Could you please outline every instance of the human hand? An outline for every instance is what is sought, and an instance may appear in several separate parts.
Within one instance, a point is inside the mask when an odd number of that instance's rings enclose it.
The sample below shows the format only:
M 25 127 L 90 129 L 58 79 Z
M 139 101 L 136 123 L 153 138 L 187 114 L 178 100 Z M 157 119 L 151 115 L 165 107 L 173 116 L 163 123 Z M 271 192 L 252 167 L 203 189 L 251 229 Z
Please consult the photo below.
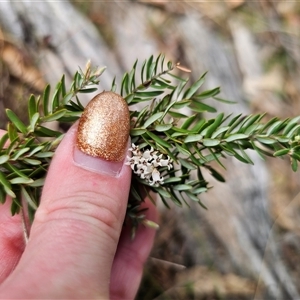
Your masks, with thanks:
M 11 200 L 7 199 L 6 203 L 0 206 L 0 299 L 24 298 L 28 299 L 56 298 L 73 299 L 78 298 L 85 299 L 134 299 L 141 279 L 144 264 L 152 247 L 155 233 L 153 229 L 140 226 L 133 241 L 130 239 L 129 226 L 123 226 L 131 178 L 131 168 L 121 163 L 108 163 L 100 159 L 83 154 L 75 146 L 77 131 L 77 126 L 73 126 L 68 132 L 57 149 L 48 172 L 42 195 L 41 202 L 32 225 L 28 242 L 25 246 L 20 215 L 11 217 L 9 208 Z M 153 204 L 146 199 L 145 204 L 148 208 L 147 219 L 157 221 L 157 213 Z M 116 169 L 120 170 L 118 174 L 113 173 Z

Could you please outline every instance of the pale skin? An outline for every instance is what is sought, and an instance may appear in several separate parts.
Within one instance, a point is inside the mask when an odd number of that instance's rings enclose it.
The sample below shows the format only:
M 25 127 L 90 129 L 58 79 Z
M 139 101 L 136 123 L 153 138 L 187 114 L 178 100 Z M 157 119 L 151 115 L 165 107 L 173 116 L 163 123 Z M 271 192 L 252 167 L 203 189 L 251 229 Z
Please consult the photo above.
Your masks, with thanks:
M 151 250 L 156 230 L 142 226 L 137 231 L 136 237 L 132 242 L 129 232 L 130 228 L 123 225 L 131 179 L 131 169 L 127 166 L 123 167 L 119 177 L 113 177 L 83 169 L 75 165 L 71 153 L 73 152 L 77 128 L 72 127 L 57 149 L 48 172 L 41 199 L 41 203 L 30 231 L 29 242 L 25 245 L 20 214 L 11 218 L 10 209 L 10 198 L 0 208 L 0 299 L 133 299 L 134 299 L 140 283 L 144 264 L 148 257 Z M 147 219 L 157 222 L 157 212 L 154 205 L 147 198 L 144 205 L 148 207 Z M 0 137 L 5 132 L 0 131 Z

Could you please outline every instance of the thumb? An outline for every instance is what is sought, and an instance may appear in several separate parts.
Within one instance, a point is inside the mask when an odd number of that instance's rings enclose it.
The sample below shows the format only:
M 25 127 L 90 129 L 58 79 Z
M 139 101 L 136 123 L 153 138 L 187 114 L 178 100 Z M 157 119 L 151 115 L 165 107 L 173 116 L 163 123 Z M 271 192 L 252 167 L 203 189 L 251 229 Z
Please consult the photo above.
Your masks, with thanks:
M 94 298 L 108 299 L 110 274 L 126 210 L 131 178 L 131 169 L 124 164 L 124 158 L 127 152 L 128 145 L 129 129 L 124 130 L 124 119 L 121 112 L 121 119 L 115 120 L 115 116 L 108 115 L 106 121 L 99 119 L 99 110 L 92 106 L 92 110 L 86 109 L 78 126 L 73 126 L 66 135 L 57 150 L 51 164 L 43 190 L 40 207 L 37 211 L 26 249 L 16 269 L 3 285 L 19 286 L 16 292 L 24 298 L 38 297 L 65 298 Z M 118 149 L 117 154 L 109 161 L 90 156 L 92 150 L 101 149 L 101 156 L 112 153 L 110 139 L 121 142 L 122 147 Z M 107 127 L 107 121 L 122 127 L 117 129 Z M 76 140 L 80 140 L 77 144 L 86 154 L 79 150 L 76 144 Z M 96 140 L 96 144 L 90 143 L 92 139 Z M 97 118 L 96 124 L 91 123 Z M 38 284 L 39 282 L 48 284 Z

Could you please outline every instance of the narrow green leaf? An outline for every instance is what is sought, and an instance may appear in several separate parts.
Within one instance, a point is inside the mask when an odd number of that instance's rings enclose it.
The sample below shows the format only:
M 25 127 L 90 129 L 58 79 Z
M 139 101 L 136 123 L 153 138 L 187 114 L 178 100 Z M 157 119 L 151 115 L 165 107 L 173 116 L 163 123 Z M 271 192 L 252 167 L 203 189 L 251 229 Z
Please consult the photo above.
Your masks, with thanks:
M 179 177 L 171 177 L 164 179 L 164 185 L 171 183 L 178 182 L 180 182 L 182 179 Z
M 73 97 L 73 92 L 68 92 L 70 93 L 65 94 L 62 100 L 62 102 L 65 106 L 66 105 L 70 102 Z
M 36 135 L 40 137 L 59 137 L 63 134 L 61 132 L 52 130 L 46 127 L 40 126 L 38 126 L 35 132 Z
M 187 80 L 187 79 L 180 77 L 172 73 L 168 73 L 169 76 L 176 79 L 177 81 L 182 82 L 186 82 Z
M 180 191 L 183 191 L 190 190 L 194 187 L 193 186 L 186 184 L 181 184 L 177 185 L 175 185 L 174 184 L 173 189 Z
M 83 88 L 85 89 L 81 89 L 77 92 L 82 93 L 92 93 L 98 91 L 98 88 Z
M 169 83 L 171 82 L 164 80 L 166 79 L 160 78 L 161 79 L 156 78 L 154 81 L 154 83 L 153 88 L 162 89 L 169 89 L 174 90 L 175 87 L 174 86 Z
M 6 163 L 9 159 L 9 155 L 1 155 L 0 158 L 0 165 Z
M 209 170 L 210 171 L 212 176 L 217 180 L 221 182 L 225 182 L 225 178 L 216 170 L 210 166 L 206 166 L 207 170 L 208 168 Z
M 300 116 L 298 116 L 290 120 L 285 128 L 282 133 L 283 135 L 287 135 L 290 131 L 297 123 L 300 119 Z
M 16 197 L 15 193 L 11 190 L 11 186 L 10 182 L 6 179 L 5 175 L 0 171 L 0 185 L 1 183 L 3 187 L 6 194 L 11 197 L 14 198 Z
M 215 88 L 210 90 L 205 91 L 198 95 L 195 95 L 194 98 L 198 100 L 203 100 L 209 98 L 214 97 L 220 93 L 220 87 Z
M 160 69 L 161 67 L 161 72 L 163 72 L 164 68 L 165 55 L 163 53 L 160 58 L 160 62 L 161 64 Z
M 290 138 L 283 136 L 277 136 L 276 139 L 278 142 L 283 143 L 289 143 L 290 142 Z
M 30 206 L 35 210 L 37 209 L 37 205 L 34 200 L 28 192 L 22 185 L 21 187 L 21 193 L 23 197 Z
M 263 114 L 258 114 L 256 115 L 250 115 L 244 119 L 243 123 L 242 123 L 240 128 L 239 131 L 240 133 L 244 133 L 245 130 L 249 127 L 256 122 L 257 122 L 265 115 Z
M 19 177 L 28 178 L 28 176 L 23 173 L 20 169 L 16 167 L 12 164 L 7 164 L 5 165 L 7 169 L 18 175 Z
M 54 156 L 54 152 L 41 152 L 39 153 L 38 153 L 34 156 L 37 158 L 52 158 Z
M 187 117 L 189 118 L 185 120 L 181 127 L 183 129 L 188 129 L 190 125 L 194 122 L 197 117 L 197 114 L 195 114 L 193 115 L 189 117 Z
M 49 113 L 51 114 L 56 111 L 59 107 L 59 101 L 61 90 L 61 83 L 59 83 L 56 88 L 52 97 L 52 101 L 51 99 L 52 106 L 50 103 L 50 109 Z
M 81 111 L 71 112 L 67 111 L 63 116 L 59 118 L 59 121 L 62 122 L 71 122 L 73 123 L 81 117 L 82 113 Z
M 50 114 L 47 116 L 42 117 L 41 120 L 43 122 L 48 122 L 55 121 L 59 119 L 65 115 L 67 111 L 66 109 L 62 109 L 57 111 L 52 114 Z
M 15 197 L 13 197 L 11 207 L 11 215 L 13 216 L 18 213 L 20 212 L 21 206 L 17 198 Z
M 124 96 L 125 93 L 126 95 L 129 94 L 128 83 L 128 73 L 125 73 L 122 80 L 121 84 L 121 88 L 120 92 L 121 96 Z
M 206 128 L 205 138 L 210 138 L 211 136 L 215 131 L 221 124 L 223 120 L 224 114 L 222 113 L 217 116 L 212 124 Z
M 36 166 L 34 165 L 40 165 L 41 163 L 41 161 L 39 160 L 28 158 L 24 158 L 24 160 L 23 158 L 24 162 L 28 163 L 28 164 Z
M 225 126 L 225 127 L 218 128 L 212 135 L 211 138 L 213 138 L 213 139 L 217 137 L 221 134 L 225 132 L 229 129 L 229 126 Z
M 27 137 L 29 138 L 25 138 L 22 145 L 24 147 L 32 147 L 35 142 L 36 142 L 36 138 L 34 137 Z
M 176 101 L 176 102 L 173 106 L 174 109 L 181 109 L 187 107 L 191 102 L 191 100 L 183 99 L 184 100 Z
M 171 194 L 164 188 L 159 187 L 155 187 L 154 190 L 164 197 L 169 198 L 171 197 Z
M 139 195 L 139 191 L 137 191 L 137 190 L 133 184 L 131 184 L 130 189 L 130 199 L 134 199 L 140 202 L 144 201 L 143 200 L 141 196 Z
M 158 136 L 154 134 L 151 132 L 148 131 L 146 132 L 149 137 L 153 139 L 153 141 L 154 141 L 158 144 L 159 144 L 163 147 L 167 148 L 171 148 L 171 145 L 169 143 Z
M 199 134 L 192 134 L 194 135 L 189 135 L 185 138 L 184 143 L 198 142 L 202 141 L 203 137 L 203 135 Z
M 277 143 L 277 141 L 276 140 L 269 137 L 263 136 L 256 136 L 256 140 L 263 144 L 269 145 Z
M 159 132 L 165 132 L 171 129 L 172 128 L 172 124 L 159 124 L 155 125 L 154 129 Z
M 78 83 L 82 73 L 82 71 L 79 67 L 79 71 L 76 72 L 73 77 L 72 90 L 75 91 L 79 88 Z M 78 73 L 81 72 L 81 74 Z
M 232 142 L 237 140 L 248 139 L 249 137 L 248 135 L 240 133 L 236 133 L 238 134 L 233 134 L 224 139 L 227 142 Z
M 14 178 L 10 180 L 9 180 L 11 184 L 29 184 L 35 182 L 30 178 L 16 177 Z
M 192 153 L 190 155 L 190 157 L 189 157 L 192 163 L 199 167 L 200 165 L 201 167 L 201 164 L 199 160 L 199 158 L 200 157 L 202 157 L 202 155 L 200 151 L 200 155 L 199 155 L 199 151 L 196 151 L 196 153 Z M 193 154 L 196 154 L 197 152 L 197 155 L 198 153 L 199 157 L 197 157 Z
M 69 101 L 69 104 L 64 105 L 65 110 L 66 109 L 70 112 L 76 112 L 80 111 L 81 112 L 82 110 L 78 104 L 77 104 L 73 101 Z
M 115 76 L 112 82 L 111 89 L 112 92 L 116 92 L 117 87 L 116 82 L 116 78 Z
M 9 138 L 9 137 L 8 133 L 5 133 L 0 139 L 0 151 L 3 149 Z
M 143 128 L 146 128 L 156 121 L 163 116 L 164 113 L 163 112 L 159 112 L 153 115 L 151 115 L 151 117 L 147 119 L 143 126 Z
M 218 139 L 214 139 L 204 138 L 202 141 L 203 145 L 207 147 L 214 147 L 220 144 L 220 141 Z
M 197 166 L 196 166 L 187 160 L 180 158 L 179 157 L 179 161 L 182 166 L 190 170 L 194 170 L 197 169 Z
M 249 135 L 250 135 L 254 133 L 259 131 L 262 126 L 260 123 L 257 123 L 253 124 L 244 130 L 244 134 Z
M 158 90 L 154 91 L 142 91 L 144 92 L 140 91 L 135 93 L 135 94 L 137 97 L 141 97 L 143 98 L 147 97 L 151 98 L 156 97 L 164 93 L 164 91 Z
M 172 133 L 171 137 L 173 138 L 187 136 L 188 134 L 189 133 L 179 132 L 176 132 Z M 172 130 L 174 128 L 173 126 Z
M 129 81 L 130 91 L 134 90 L 136 87 L 135 82 L 135 78 L 136 68 L 138 61 L 138 59 L 136 59 L 136 60 L 131 71 L 130 72 L 129 77 Z
M 180 153 L 189 157 L 191 155 L 190 151 L 186 149 L 178 144 L 176 144 L 176 147 L 177 149 Z
M 3 204 L 5 203 L 6 199 L 6 194 L 4 190 L 3 186 L 0 185 L 0 203 Z
M 171 61 L 168 61 L 167 66 L 169 70 L 173 69 L 173 65 Z
M 300 154 L 296 152 L 292 152 L 291 155 L 291 157 L 295 159 L 300 162 Z
M 153 67 L 153 55 L 151 55 L 149 59 L 147 61 L 146 66 L 146 70 L 145 70 L 146 72 L 145 77 L 146 75 L 146 79 L 150 79 L 150 78 L 152 75 L 152 73 L 155 67 L 155 63 Z
M 170 209 L 170 207 L 165 198 L 161 195 L 160 196 L 160 197 L 162 201 L 162 202 L 166 208 Z
M 50 89 L 50 85 L 47 85 L 45 89 L 42 97 L 43 109 L 44 116 L 48 115 L 49 113 L 49 103 Z
M 238 102 L 234 101 L 233 101 L 225 99 L 218 97 L 214 97 L 212 98 L 220 102 L 222 102 L 228 104 L 235 104 Z
M 146 79 L 144 76 L 145 72 L 145 68 L 147 61 L 148 60 L 144 60 L 143 64 L 142 65 L 140 75 L 141 73 L 141 82 L 144 83 Z
M 124 98 L 128 105 L 129 104 L 130 104 L 134 98 L 135 96 L 135 94 L 129 94 Z
M 197 196 L 189 191 L 186 191 L 184 192 L 188 198 L 196 202 L 199 202 L 199 200 Z
M 14 152 L 14 153 L 11 158 L 13 160 L 17 160 L 27 152 L 31 149 L 29 147 L 25 147 L 25 148 L 20 149 Z
M 186 135 L 191 133 L 191 131 L 186 129 L 179 128 L 174 126 L 172 126 L 172 130 L 175 132 L 182 133 L 182 134 L 186 134 Z
M 236 151 L 233 149 L 231 149 L 234 154 L 233 155 L 235 158 L 242 162 L 247 164 L 252 163 L 250 162 L 242 156 Z
M 28 112 L 29 120 L 31 120 L 33 116 L 37 111 L 37 106 L 36 99 L 34 95 L 31 95 L 28 102 Z
M 195 101 L 194 101 L 192 102 L 191 102 L 190 106 L 191 110 L 201 113 L 202 112 L 208 112 L 213 113 L 217 112 L 217 109 L 213 107 L 203 103 Z
M 5 153 L 6 151 L 6 154 L 10 155 L 15 148 L 19 145 L 19 137 L 17 136 L 14 140 L 10 141 L 10 143 L 8 147 L 7 146 Z
M 158 66 L 162 57 L 162 56 L 161 52 L 157 57 L 155 63 L 154 74 L 158 74 L 157 73 Z M 136 64 L 135 65 L 136 67 Z
M 194 194 L 199 194 L 205 192 L 207 192 L 208 188 L 206 187 L 199 187 L 192 190 L 193 195 Z
M 169 116 L 170 115 L 174 118 L 187 118 L 188 116 L 184 114 L 170 110 L 168 112 Z
M 205 81 L 205 77 L 207 72 L 203 74 L 196 82 L 192 84 L 190 88 L 188 88 L 184 94 L 183 98 L 185 98 L 189 99 L 194 96 L 194 95 L 203 84 Z
M 259 133 L 262 134 L 264 133 L 264 131 L 277 121 L 278 121 L 278 118 L 277 117 L 273 117 L 273 118 L 268 121 L 268 122 L 261 127 Z
M 290 138 L 294 135 L 295 131 L 299 130 L 300 126 L 300 124 L 297 124 L 299 125 L 295 125 L 292 129 L 291 127 L 290 131 L 286 134 L 288 138 Z
M 239 145 L 239 149 L 242 155 L 248 163 L 254 165 L 254 163 L 251 159 L 247 154 L 245 150 L 243 149 L 241 145 Z
M 17 116 L 12 110 L 8 109 L 6 109 L 6 114 L 7 116 L 10 120 L 21 133 L 26 134 L 27 132 L 27 127 L 25 125 Z
M 280 120 L 276 122 L 270 126 L 266 134 L 268 136 L 272 135 L 274 133 L 276 134 L 277 133 L 281 130 L 284 125 L 285 121 L 282 121 Z
M 243 120 L 242 114 L 240 114 L 238 115 L 231 120 L 228 125 L 229 127 L 229 128 L 226 133 L 228 133 L 228 134 L 234 130 Z
M 199 198 L 198 204 L 203 208 L 203 209 L 208 210 L 207 206 L 204 205 L 200 200 Z
M 253 148 L 263 161 L 264 159 L 265 161 L 265 157 L 263 156 L 273 156 L 273 153 L 271 153 L 267 151 L 266 150 L 261 148 L 256 145 L 255 141 L 251 141 L 251 144 Z
M 38 122 L 40 117 L 39 112 L 35 112 L 37 113 L 33 114 L 30 120 L 30 128 L 32 132 L 34 131 L 36 126 Z
M 142 128 L 134 128 L 130 130 L 130 136 L 139 136 L 145 133 L 147 130 Z
M 288 149 L 284 148 L 286 149 L 281 149 L 276 151 L 275 153 L 274 151 L 274 156 L 277 156 L 275 157 L 280 156 L 281 156 L 285 155 L 289 153 L 290 149 Z
M 182 92 L 186 85 L 187 85 L 188 81 L 188 79 L 180 81 L 178 85 L 177 85 L 171 94 L 172 94 L 172 99 L 174 102 L 175 104 L 178 101 L 182 100 Z
M 65 97 L 66 93 L 66 88 L 65 79 L 65 75 L 62 75 L 61 82 L 60 80 L 61 84 L 61 91 L 62 97 Z
M 213 157 L 215 161 L 217 161 L 220 166 L 225 170 L 226 170 L 226 168 L 222 163 L 219 158 L 220 157 L 221 157 L 220 153 L 215 153 L 212 149 L 208 148 L 209 151 Z
M 32 187 L 40 187 L 44 186 L 45 178 L 41 178 L 39 179 L 38 179 L 33 182 L 29 184 L 28 185 Z
M 14 141 L 18 139 L 18 135 L 15 125 L 12 123 L 8 123 L 7 130 L 8 130 L 8 134 L 10 142 Z
M 298 168 L 298 161 L 294 158 L 292 158 L 291 161 L 291 166 L 293 171 L 296 172 L 297 172 Z

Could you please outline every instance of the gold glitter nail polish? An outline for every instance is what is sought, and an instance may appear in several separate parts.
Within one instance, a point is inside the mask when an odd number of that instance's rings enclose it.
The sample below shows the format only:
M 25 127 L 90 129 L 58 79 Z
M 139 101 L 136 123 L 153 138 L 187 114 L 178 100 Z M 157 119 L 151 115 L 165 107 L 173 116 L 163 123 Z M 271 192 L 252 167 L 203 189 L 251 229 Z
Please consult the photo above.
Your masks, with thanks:
M 128 107 L 126 101 L 118 94 L 108 91 L 110 92 L 103 92 L 94 97 L 87 105 L 79 121 L 77 137 L 77 146 L 79 150 L 91 156 L 100 158 L 105 160 L 118 162 L 124 159 L 126 152 L 130 128 L 130 116 Z

